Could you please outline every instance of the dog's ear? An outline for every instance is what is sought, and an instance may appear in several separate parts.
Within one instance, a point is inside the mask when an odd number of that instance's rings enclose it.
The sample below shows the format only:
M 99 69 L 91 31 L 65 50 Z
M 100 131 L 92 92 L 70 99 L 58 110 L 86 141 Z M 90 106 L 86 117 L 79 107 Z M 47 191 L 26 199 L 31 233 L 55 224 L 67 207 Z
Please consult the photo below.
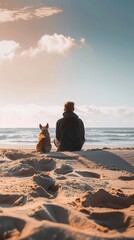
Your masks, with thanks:
M 49 128 L 49 124 L 47 122 L 46 128 Z
M 39 123 L 39 128 L 42 129 L 42 125 L 40 124 Z

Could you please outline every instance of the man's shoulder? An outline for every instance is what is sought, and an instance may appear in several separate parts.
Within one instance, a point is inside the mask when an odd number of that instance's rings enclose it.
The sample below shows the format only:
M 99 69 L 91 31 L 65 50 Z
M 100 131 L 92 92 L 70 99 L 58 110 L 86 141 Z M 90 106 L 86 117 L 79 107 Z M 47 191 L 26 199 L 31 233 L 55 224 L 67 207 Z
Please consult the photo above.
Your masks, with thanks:
M 78 121 L 83 122 L 81 118 L 78 117 Z
M 62 122 L 64 118 L 59 118 L 61 119 L 57 120 L 57 124 L 61 123 Z

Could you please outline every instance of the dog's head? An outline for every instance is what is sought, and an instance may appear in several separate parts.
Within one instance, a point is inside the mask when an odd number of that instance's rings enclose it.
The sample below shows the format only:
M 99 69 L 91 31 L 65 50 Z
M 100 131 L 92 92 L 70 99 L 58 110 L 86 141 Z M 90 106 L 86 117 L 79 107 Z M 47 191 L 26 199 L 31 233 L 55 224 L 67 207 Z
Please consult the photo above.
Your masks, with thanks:
M 46 126 L 41 126 L 43 125 L 39 124 L 39 127 L 42 133 L 45 132 L 43 133 L 48 132 L 49 125 L 48 122 Z
M 48 133 L 49 124 L 47 122 L 46 126 L 41 126 L 43 125 L 39 124 L 39 127 L 41 131 L 41 133 L 45 134 Z

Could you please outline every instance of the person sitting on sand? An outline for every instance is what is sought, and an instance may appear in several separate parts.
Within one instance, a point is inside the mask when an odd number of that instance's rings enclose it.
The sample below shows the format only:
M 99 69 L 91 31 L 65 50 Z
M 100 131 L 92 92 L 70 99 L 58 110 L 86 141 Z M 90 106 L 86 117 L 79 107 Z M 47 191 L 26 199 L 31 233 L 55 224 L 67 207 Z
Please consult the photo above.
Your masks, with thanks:
M 85 141 L 85 131 L 83 122 L 74 112 L 74 102 L 66 102 L 64 105 L 64 109 L 63 118 L 59 119 L 56 124 L 56 137 L 54 141 L 55 144 L 57 148 L 57 151 L 80 151 Z

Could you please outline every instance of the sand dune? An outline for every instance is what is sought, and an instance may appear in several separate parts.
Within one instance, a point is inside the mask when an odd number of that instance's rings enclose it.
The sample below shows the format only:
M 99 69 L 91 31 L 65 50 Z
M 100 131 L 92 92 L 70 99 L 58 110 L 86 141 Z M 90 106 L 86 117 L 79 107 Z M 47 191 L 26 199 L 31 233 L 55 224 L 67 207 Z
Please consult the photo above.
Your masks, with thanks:
M 33 150 L 5 150 L 0 149 L 0 161 L 1 165 L 0 172 L 0 240 L 9 239 L 16 240 L 20 239 L 25 240 L 33 239 L 62 240 L 74 240 L 107 239 L 134 239 L 134 149 L 100 149 L 88 150 L 77 152 L 55 152 L 44 154 L 37 153 Z

